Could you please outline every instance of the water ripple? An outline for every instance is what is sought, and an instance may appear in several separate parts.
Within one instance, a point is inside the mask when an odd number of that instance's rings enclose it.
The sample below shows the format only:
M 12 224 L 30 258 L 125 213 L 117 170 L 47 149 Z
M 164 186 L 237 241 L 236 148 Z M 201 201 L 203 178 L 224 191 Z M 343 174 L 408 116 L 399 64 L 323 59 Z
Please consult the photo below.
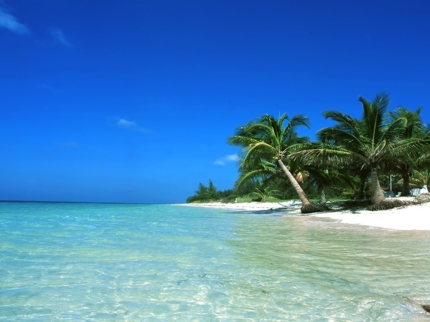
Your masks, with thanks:
M 274 215 L 270 213 L 244 213 L 213 209 L 204 209 L 158 205 L 59 204 L 39 203 L 0 203 L 0 320 L 9 321 L 37 320 L 80 321 L 281 321 L 289 320 L 310 321 L 416 321 L 430 316 L 421 309 L 420 304 L 430 302 L 429 270 L 430 232 L 400 232 L 344 225 L 321 219 Z

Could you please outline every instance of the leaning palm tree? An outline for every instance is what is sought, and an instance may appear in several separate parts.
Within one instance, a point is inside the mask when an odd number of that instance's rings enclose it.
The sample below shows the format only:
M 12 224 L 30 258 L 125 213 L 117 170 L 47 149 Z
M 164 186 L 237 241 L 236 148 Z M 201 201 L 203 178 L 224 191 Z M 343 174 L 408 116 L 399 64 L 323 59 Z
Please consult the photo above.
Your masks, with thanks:
M 406 138 L 402 136 L 405 130 L 408 120 L 404 117 L 399 117 L 391 122 L 386 122 L 386 116 L 389 99 L 387 95 L 378 95 L 371 103 L 361 97 L 359 99 L 363 107 L 363 116 L 360 121 L 347 114 L 342 114 L 336 111 L 332 111 L 324 112 L 324 116 L 338 122 L 335 126 L 323 129 L 318 132 L 318 136 L 322 142 L 333 140 L 338 144 L 338 148 L 329 152 L 335 154 L 342 153 L 344 159 L 351 163 L 360 164 L 362 168 L 370 169 L 371 181 L 372 188 L 371 201 L 373 204 L 378 203 L 384 200 L 385 196 L 380 186 L 378 176 L 378 170 L 381 166 L 383 161 L 392 158 L 397 158 L 406 154 L 413 158 L 427 149 L 430 143 L 429 137 L 414 137 Z
M 239 177 L 235 183 L 235 190 L 238 191 L 242 190 L 244 186 L 248 184 L 248 182 L 258 182 L 264 186 L 269 186 L 284 191 L 289 188 L 291 184 L 288 178 L 277 162 L 273 162 L 273 159 L 267 160 L 260 158 L 250 158 L 250 163 L 245 166 L 241 166 L 239 170 Z M 286 166 L 300 184 L 303 182 L 303 176 L 302 167 L 296 162 L 289 160 Z
M 265 115 L 253 122 L 248 123 L 247 125 L 238 127 L 236 134 L 228 139 L 229 144 L 243 147 L 243 156 L 240 166 L 240 171 L 252 171 L 258 160 L 268 162 L 277 163 L 288 178 L 302 202 L 301 213 L 308 213 L 322 210 L 323 208 L 313 204 L 309 200 L 301 186 L 288 168 L 284 161 L 291 152 L 302 144 L 308 141 L 308 139 L 297 135 L 296 129 L 299 125 L 309 127 L 308 118 L 302 115 L 297 115 L 290 119 L 285 113 L 277 119 L 269 115 Z

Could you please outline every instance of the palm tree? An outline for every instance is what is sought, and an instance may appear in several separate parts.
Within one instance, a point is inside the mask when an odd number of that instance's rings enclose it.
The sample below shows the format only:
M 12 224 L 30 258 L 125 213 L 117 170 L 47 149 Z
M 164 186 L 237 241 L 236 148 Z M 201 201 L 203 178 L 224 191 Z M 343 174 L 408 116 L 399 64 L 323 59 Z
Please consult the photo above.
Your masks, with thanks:
M 273 162 L 273 159 L 267 160 L 261 158 L 253 159 L 253 163 L 239 168 L 240 175 L 235 184 L 235 190 L 238 192 L 244 189 L 248 184 L 257 182 L 265 186 L 269 186 L 275 189 L 280 189 L 285 192 L 292 186 L 286 175 L 277 162 Z M 301 181 L 302 173 L 298 163 L 288 160 L 288 170 L 292 173 L 299 184 L 304 181 Z
M 310 183 L 315 185 L 320 196 L 320 204 L 326 204 L 325 188 L 332 186 L 348 186 L 353 187 L 350 177 L 341 169 L 332 168 L 322 169 L 313 165 L 305 167 L 308 177 L 307 179 Z
M 267 201 L 270 197 L 279 197 L 281 193 L 280 191 L 275 189 L 271 189 L 271 188 L 266 186 L 266 187 L 255 188 L 255 190 L 249 194 L 251 195 L 249 196 L 255 197 L 261 201 L 263 202 Z
M 413 170 L 411 178 L 412 183 L 416 185 L 414 186 L 421 187 L 427 185 L 429 188 L 430 186 L 430 170 L 428 169 L 424 169 L 420 171 L 416 170 Z
M 290 119 L 285 113 L 277 119 L 273 116 L 267 115 L 262 116 L 254 122 L 251 122 L 244 126 L 238 127 L 236 134 L 228 139 L 229 144 L 243 147 L 244 155 L 241 162 L 240 171 L 251 172 L 257 163 L 261 166 L 265 162 L 277 163 L 288 178 L 302 202 L 301 213 L 308 213 L 322 210 L 322 208 L 315 205 L 310 202 L 301 186 L 288 168 L 284 162 L 288 155 L 302 144 L 308 142 L 307 138 L 298 136 L 296 129 L 299 126 L 305 126 L 309 128 L 308 117 L 301 115 L 297 115 Z
M 329 155 L 338 155 L 344 162 L 348 162 L 352 164 L 359 164 L 362 169 L 370 169 L 371 181 L 372 188 L 371 201 L 373 204 L 378 203 L 384 200 L 385 196 L 380 186 L 378 176 L 378 171 L 384 161 L 390 158 L 398 158 L 402 155 L 407 154 L 411 157 L 415 157 L 429 145 L 430 141 L 428 137 L 420 138 L 415 137 L 407 138 L 402 137 L 408 120 L 404 117 L 400 117 L 389 123 L 385 119 L 389 102 L 388 95 L 377 95 L 373 102 L 369 102 L 360 96 L 359 100 L 362 104 L 363 110 L 363 116 L 361 120 L 358 120 L 349 115 L 334 111 L 323 112 L 324 116 L 337 122 L 335 126 L 323 129 L 318 132 L 318 136 L 322 142 L 334 141 L 338 146 L 336 149 L 323 151 Z M 315 152 L 309 151 L 310 154 L 316 154 Z
M 415 112 L 408 110 L 400 105 L 394 112 L 390 112 L 389 115 L 393 121 L 395 121 L 400 118 L 404 118 L 407 122 L 402 134 L 401 138 L 405 139 L 416 138 L 422 138 L 428 135 L 428 131 L 422 121 L 419 115 L 422 107 L 418 108 Z M 417 159 L 412 157 L 408 154 L 404 154 L 398 159 L 388 161 L 388 166 L 394 171 L 402 175 L 402 196 L 406 196 L 410 195 L 410 177 L 413 171 L 423 159 L 422 157 Z

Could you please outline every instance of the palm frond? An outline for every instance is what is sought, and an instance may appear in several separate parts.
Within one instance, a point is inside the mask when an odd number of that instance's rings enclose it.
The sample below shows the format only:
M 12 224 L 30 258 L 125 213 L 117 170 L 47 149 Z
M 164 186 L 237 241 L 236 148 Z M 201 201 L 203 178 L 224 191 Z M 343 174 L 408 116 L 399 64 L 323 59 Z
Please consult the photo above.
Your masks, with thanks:
M 247 171 L 242 172 L 235 184 L 235 188 L 236 192 L 239 189 L 248 181 L 256 179 L 259 179 L 265 175 L 268 175 L 267 170 L 263 169 L 259 168 L 261 169 L 255 169 Z
M 302 150 L 298 150 L 289 154 L 288 158 L 301 163 L 305 165 L 332 166 L 338 166 L 350 164 L 353 162 L 355 155 L 354 153 L 346 149 L 339 147 L 335 147 L 328 145 L 321 144 L 319 145 L 315 144 L 313 145 L 309 145 Z

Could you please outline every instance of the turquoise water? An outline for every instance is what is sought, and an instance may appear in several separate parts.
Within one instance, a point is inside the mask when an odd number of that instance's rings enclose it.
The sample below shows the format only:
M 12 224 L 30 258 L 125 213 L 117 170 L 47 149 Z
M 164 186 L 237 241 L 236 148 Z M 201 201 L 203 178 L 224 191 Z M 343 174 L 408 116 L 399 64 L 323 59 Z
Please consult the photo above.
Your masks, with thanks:
M 330 321 L 429 321 L 430 317 L 418 304 L 430 304 L 430 232 L 402 232 L 339 224 L 328 220 L 305 217 L 289 216 L 281 212 L 243 212 L 164 205 L 150 205 L 0 202 L 0 320 L 7 321 Z

